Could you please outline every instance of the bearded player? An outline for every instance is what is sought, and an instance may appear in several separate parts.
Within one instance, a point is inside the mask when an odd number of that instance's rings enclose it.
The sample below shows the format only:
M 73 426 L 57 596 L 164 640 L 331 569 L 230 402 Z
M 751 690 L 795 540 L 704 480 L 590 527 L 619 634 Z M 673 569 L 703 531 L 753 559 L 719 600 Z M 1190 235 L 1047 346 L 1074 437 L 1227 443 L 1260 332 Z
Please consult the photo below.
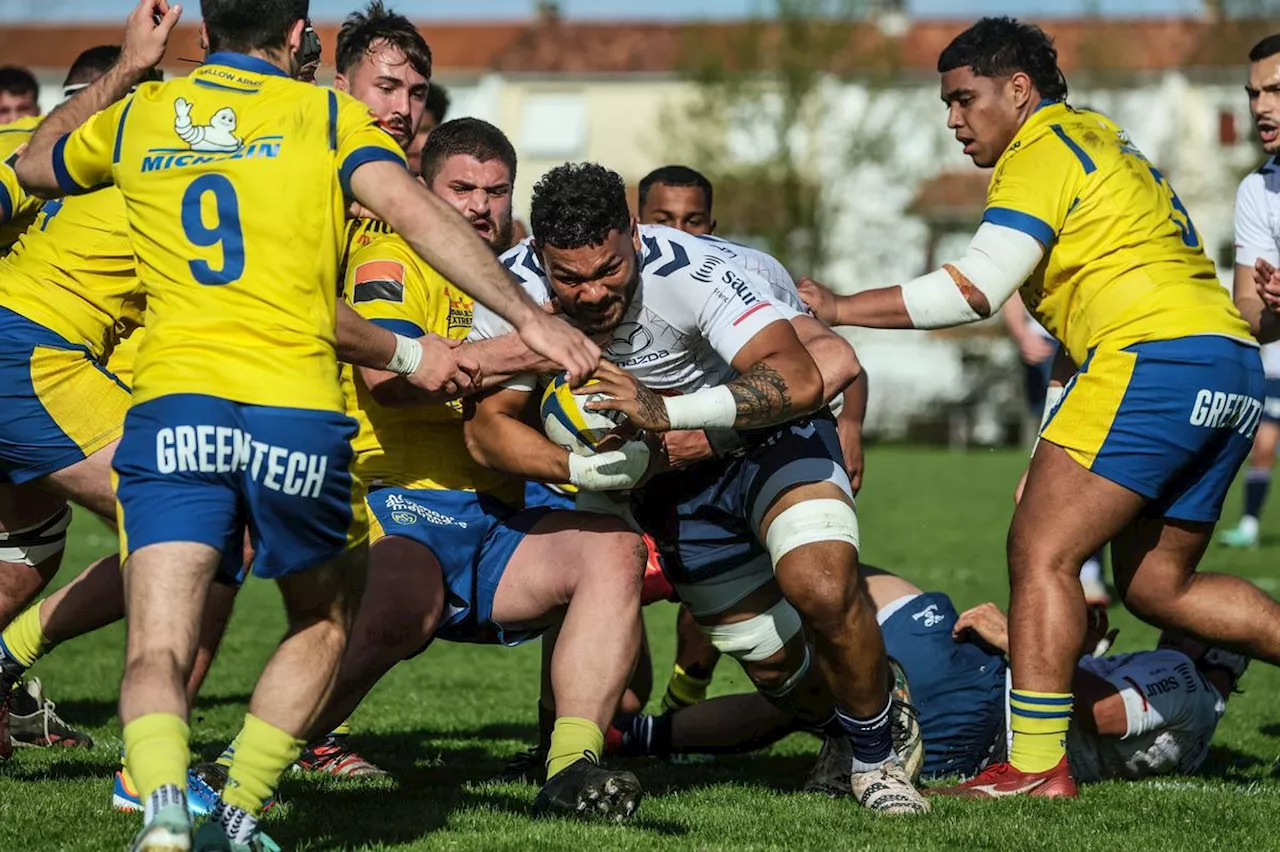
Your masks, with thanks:
M 569 454 L 520 419 L 536 383 L 521 378 L 478 400 L 466 432 L 473 455 L 486 466 L 538 481 L 588 483 L 588 490 L 633 490 L 635 517 L 663 548 L 667 573 L 717 647 L 740 660 L 759 688 L 781 702 L 829 713 L 834 693 L 836 713 L 812 720 L 851 739 L 854 794 L 864 806 L 882 813 L 915 813 L 928 809 L 892 754 L 887 667 L 878 628 L 857 584 L 857 524 L 830 414 L 815 414 L 843 385 L 829 392 L 819 369 L 787 320 L 789 308 L 770 299 L 768 286 L 715 245 L 671 229 L 633 225 L 620 177 L 597 165 L 565 165 L 549 172 L 534 190 L 533 237 L 503 258 L 535 300 L 557 299 L 564 313 L 592 334 L 611 340 L 594 388 L 605 395 L 586 407 L 623 411 L 636 427 L 659 433 L 682 429 L 725 429 L 741 444 L 721 458 L 658 478 L 636 491 L 648 467 L 648 454 L 630 450 L 637 442 L 592 457 Z M 494 338 L 507 329 L 490 314 L 477 310 L 472 339 Z M 614 481 L 603 485 L 581 476 L 603 456 L 614 466 Z M 813 631 L 820 679 L 810 669 L 803 628 Z M 648 386 L 677 395 L 660 397 Z

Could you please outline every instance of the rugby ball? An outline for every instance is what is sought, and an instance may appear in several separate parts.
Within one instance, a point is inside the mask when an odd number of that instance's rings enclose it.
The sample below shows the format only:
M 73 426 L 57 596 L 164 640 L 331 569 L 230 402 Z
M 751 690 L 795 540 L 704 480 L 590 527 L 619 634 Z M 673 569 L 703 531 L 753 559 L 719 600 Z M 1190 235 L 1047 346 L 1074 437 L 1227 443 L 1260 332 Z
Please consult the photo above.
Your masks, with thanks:
M 604 398 L 603 394 L 574 394 L 566 374 L 562 372 L 549 383 L 543 394 L 540 407 L 540 414 L 545 434 L 551 442 L 577 455 L 593 455 L 603 440 L 618 430 L 628 419 L 621 412 L 588 410 L 583 406 L 587 401 Z

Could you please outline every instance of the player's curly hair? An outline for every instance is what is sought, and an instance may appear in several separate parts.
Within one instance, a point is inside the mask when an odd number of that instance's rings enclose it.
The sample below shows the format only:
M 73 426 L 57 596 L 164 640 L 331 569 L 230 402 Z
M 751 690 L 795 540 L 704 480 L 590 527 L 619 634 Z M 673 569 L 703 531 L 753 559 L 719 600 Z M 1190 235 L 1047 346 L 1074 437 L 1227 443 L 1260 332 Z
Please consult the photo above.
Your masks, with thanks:
M 619 174 L 595 163 L 566 163 L 549 171 L 534 187 L 531 204 L 531 226 L 534 237 L 539 244 L 569 249 L 602 244 L 613 230 L 628 231 L 631 219 L 624 182 Z
M 988 77 L 1007 76 L 1020 71 L 1027 74 L 1042 97 L 1054 101 L 1066 100 L 1068 92 L 1067 82 L 1058 65 L 1058 54 L 1051 38 L 1038 27 L 1007 16 L 983 18 L 955 38 L 940 54 L 937 66 L 939 74 L 969 65 L 975 75 Z
M 288 30 L 298 21 L 307 19 L 309 0 L 201 0 L 200 7 L 204 23 L 208 32 L 210 52 L 231 51 L 248 53 L 254 50 L 284 47 Z

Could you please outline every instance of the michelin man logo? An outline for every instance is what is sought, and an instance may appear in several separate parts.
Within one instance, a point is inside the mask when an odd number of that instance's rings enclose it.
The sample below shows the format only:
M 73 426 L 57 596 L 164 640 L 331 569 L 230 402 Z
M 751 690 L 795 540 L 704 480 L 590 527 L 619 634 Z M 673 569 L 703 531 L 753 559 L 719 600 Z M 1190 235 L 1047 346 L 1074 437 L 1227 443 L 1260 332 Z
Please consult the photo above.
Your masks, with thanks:
M 231 108 L 225 107 L 214 113 L 208 125 L 195 126 L 191 119 L 192 103 L 179 97 L 174 103 L 176 116 L 174 128 L 178 136 L 189 145 L 192 151 L 206 153 L 232 153 L 237 151 L 243 146 L 243 139 L 234 135 L 237 124 L 236 114 Z

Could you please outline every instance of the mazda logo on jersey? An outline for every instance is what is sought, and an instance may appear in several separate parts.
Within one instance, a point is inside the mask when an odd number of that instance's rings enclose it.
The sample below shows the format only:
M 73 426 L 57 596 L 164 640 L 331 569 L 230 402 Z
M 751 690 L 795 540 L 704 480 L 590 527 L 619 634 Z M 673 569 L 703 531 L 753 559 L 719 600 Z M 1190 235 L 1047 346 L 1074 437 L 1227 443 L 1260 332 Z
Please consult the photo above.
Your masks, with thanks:
M 653 343 L 653 336 L 647 329 L 635 322 L 623 322 L 614 330 L 612 338 L 605 348 L 606 353 L 613 357 L 622 359 L 631 357 L 647 350 Z

